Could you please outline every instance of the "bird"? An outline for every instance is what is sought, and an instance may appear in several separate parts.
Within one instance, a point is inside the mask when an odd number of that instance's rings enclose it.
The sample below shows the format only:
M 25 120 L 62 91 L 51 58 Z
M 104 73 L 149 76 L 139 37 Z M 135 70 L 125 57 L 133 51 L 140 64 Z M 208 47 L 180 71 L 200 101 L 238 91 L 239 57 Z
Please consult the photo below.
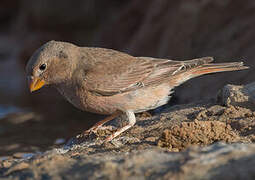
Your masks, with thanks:
M 163 105 L 167 104 L 175 87 L 176 87 L 190 79 L 206 74 L 228 71 L 244 70 L 250 67 L 244 66 L 243 62 L 213 63 L 213 57 L 205 57 L 182 61 L 173 60 L 148 57 L 136 57 L 116 50 L 96 47 L 80 47 L 68 42 L 64 42 L 51 40 L 37 49 L 30 58 L 26 66 L 26 74 L 28 79 L 30 91 L 32 92 L 42 88 L 44 86 L 50 86 L 54 87 L 72 104 L 77 108 L 81 110 L 99 114 L 108 115 L 105 119 L 101 120 L 89 129 L 84 132 L 87 134 L 96 131 L 106 123 L 120 116 L 126 117 L 128 124 L 119 128 L 105 139 L 105 141 L 110 141 L 133 126 L 136 122 L 135 113 L 138 113 L 154 109 Z

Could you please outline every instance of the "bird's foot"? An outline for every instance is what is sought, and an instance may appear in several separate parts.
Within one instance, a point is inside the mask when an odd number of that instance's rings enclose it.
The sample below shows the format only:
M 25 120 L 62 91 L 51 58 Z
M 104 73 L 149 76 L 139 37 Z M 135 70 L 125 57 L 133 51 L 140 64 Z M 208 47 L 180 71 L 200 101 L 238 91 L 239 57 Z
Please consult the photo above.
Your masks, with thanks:
M 98 122 L 92 127 L 84 132 L 85 135 L 90 135 L 92 133 L 96 133 L 98 129 L 105 129 L 105 127 L 103 127 L 104 124 L 120 115 L 121 113 L 118 111 L 116 112 L 110 116 L 105 118 L 105 119 L 102 120 Z
M 117 129 L 117 131 L 116 131 L 106 138 L 105 141 L 106 142 L 112 141 L 112 140 L 123 132 L 132 127 L 134 125 L 127 125 L 121 128 Z

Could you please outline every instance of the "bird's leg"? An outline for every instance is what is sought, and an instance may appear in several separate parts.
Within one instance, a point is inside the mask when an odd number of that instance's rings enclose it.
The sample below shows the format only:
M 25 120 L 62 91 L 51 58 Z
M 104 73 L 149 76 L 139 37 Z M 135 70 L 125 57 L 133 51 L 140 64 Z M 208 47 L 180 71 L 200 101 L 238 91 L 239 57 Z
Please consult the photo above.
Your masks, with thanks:
M 126 111 L 126 115 L 128 120 L 128 124 L 125 126 L 121 128 L 117 129 L 117 131 L 113 133 L 113 134 L 107 137 L 105 141 L 110 141 L 116 137 L 116 136 L 120 135 L 120 134 L 133 126 L 134 126 L 134 125 L 136 121 L 135 115 L 134 112 L 130 111 Z
M 94 132 L 103 125 L 107 122 L 117 117 L 122 113 L 118 111 L 113 114 L 109 116 L 98 122 L 89 129 L 84 132 L 84 134 L 88 134 L 92 132 Z

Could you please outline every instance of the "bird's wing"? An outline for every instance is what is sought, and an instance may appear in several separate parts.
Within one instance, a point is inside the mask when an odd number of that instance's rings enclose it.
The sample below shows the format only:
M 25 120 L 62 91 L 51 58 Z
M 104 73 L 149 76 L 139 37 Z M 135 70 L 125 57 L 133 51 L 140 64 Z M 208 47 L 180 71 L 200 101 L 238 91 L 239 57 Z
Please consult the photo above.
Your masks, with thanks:
M 147 86 L 160 83 L 161 82 L 172 75 L 178 74 L 180 72 L 185 71 L 189 68 L 199 65 L 201 62 L 201 60 L 181 61 L 175 61 L 163 59 L 159 59 L 144 57 L 120 56 L 122 57 L 108 59 L 97 64 L 86 73 L 86 85 L 89 91 L 97 95 L 104 96 L 110 96 L 115 94 L 122 93 L 141 88 Z
M 201 58 L 184 61 L 176 61 L 164 59 L 149 58 L 152 60 L 155 60 L 156 64 L 152 72 L 148 77 L 143 80 L 143 84 L 147 86 L 155 84 L 158 84 L 165 80 L 171 80 L 168 78 L 173 78 L 178 75 L 182 73 L 184 73 L 192 69 L 200 66 L 204 64 L 207 64 L 213 61 L 213 58 L 211 57 L 205 57 Z

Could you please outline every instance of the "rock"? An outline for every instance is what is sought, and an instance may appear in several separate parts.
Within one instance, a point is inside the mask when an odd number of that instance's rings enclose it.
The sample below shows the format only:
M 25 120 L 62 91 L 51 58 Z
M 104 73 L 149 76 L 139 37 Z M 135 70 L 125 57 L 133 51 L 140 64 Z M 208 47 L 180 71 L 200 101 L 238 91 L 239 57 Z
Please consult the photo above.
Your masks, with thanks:
M 222 90 L 219 91 L 218 95 L 218 99 L 223 105 L 228 106 L 238 106 L 254 110 L 255 106 L 255 82 L 254 82 L 244 86 L 230 85 L 228 85 L 224 86 Z
M 123 153 L 111 154 L 102 152 L 90 155 L 79 153 L 72 157 L 65 155 L 56 155 L 52 157 L 30 162 L 29 164 L 22 162 L 13 166 L 6 172 L 4 177 L 8 179 L 27 176 L 28 175 L 32 178 L 42 179 L 45 177 L 57 179 L 63 177 L 67 179 L 81 179 L 85 177 L 88 179 L 185 179 L 253 179 L 255 175 L 254 167 L 255 165 L 255 144 L 235 144 L 229 145 L 218 143 L 204 148 L 193 147 L 178 153 L 164 151 L 157 149 L 144 150 L 127 153 Z
M 244 90 L 245 88 L 245 93 L 246 91 L 248 95 L 249 93 L 249 99 L 247 99 L 255 104 L 255 82 L 245 85 Z

